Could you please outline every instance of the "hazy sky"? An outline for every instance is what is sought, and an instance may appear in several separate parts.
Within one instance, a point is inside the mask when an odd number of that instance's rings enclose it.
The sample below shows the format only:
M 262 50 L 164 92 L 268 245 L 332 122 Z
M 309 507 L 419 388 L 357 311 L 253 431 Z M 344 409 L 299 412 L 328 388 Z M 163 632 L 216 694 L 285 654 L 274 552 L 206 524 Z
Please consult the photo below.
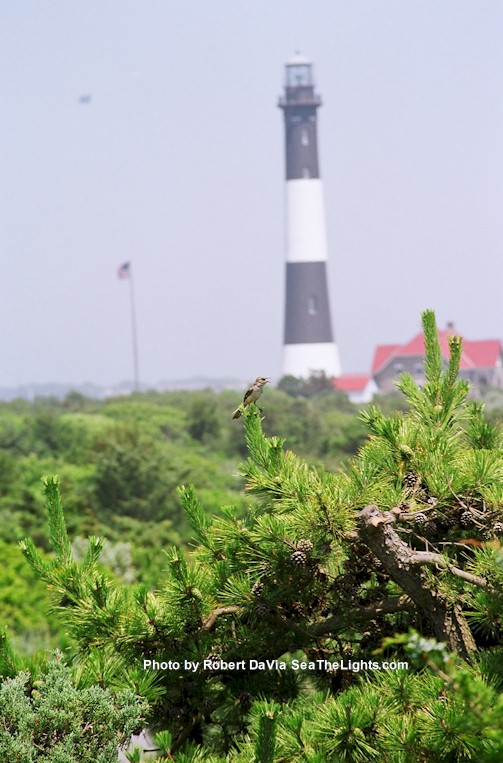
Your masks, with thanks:
M 284 168 L 282 115 L 276 104 L 283 87 L 283 66 L 296 49 L 311 58 L 323 106 L 319 112 L 320 170 L 324 181 L 330 258 L 329 269 L 333 319 L 344 372 L 369 370 L 374 344 L 408 340 L 419 328 L 421 309 L 433 307 L 442 326 L 450 319 L 468 339 L 497 338 L 503 334 L 503 2 L 499 0 L 253 0 L 21 0 L 0 2 L 1 163 L 0 168 L 0 386 L 47 381 L 109 384 L 132 378 L 128 282 L 118 280 L 116 270 L 123 261 L 132 261 L 137 304 L 141 379 L 146 382 L 200 376 L 249 378 L 280 373 L 284 293 Z

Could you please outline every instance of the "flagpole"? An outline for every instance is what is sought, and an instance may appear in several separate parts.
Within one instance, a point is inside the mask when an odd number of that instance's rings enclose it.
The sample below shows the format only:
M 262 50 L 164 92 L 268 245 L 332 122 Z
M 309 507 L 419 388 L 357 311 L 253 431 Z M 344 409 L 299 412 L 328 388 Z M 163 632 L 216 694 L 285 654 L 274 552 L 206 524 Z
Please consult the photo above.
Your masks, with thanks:
M 117 274 L 119 279 L 125 279 L 129 280 L 130 299 L 130 308 L 132 335 L 133 363 L 134 374 L 133 391 L 136 392 L 140 390 L 138 352 L 137 329 L 134 285 L 131 262 L 124 262 L 118 269 Z
M 132 337 L 133 360 L 134 376 L 134 391 L 139 392 L 139 369 L 138 352 L 137 331 L 136 312 L 135 301 L 134 284 L 132 268 L 129 268 L 130 298 L 130 309 L 131 315 Z

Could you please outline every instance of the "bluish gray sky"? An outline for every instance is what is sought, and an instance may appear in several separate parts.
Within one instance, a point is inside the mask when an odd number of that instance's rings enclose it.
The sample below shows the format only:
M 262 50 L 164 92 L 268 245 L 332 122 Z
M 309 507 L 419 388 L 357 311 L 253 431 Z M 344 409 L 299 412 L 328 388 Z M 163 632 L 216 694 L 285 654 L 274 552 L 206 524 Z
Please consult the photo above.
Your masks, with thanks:
M 433 307 L 441 325 L 450 319 L 468 339 L 496 338 L 502 335 L 503 231 L 503 3 L 499 0 L 304 0 L 75 0 L 20 0 L 0 4 L 1 165 L 0 170 L 0 386 L 47 381 L 113 383 L 132 377 L 128 284 L 115 276 L 120 263 L 131 260 L 136 287 L 141 377 L 146 383 L 199 375 L 248 379 L 262 373 L 277 377 L 280 371 L 284 292 L 284 179 L 282 115 L 276 104 L 283 87 L 283 65 L 296 49 L 311 58 L 323 106 L 319 113 L 320 160 L 325 189 L 333 320 L 345 372 L 369 370 L 374 344 L 407 340 L 418 330 L 421 310 Z M 83 94 L 91 94 L 90 104 L 78 102 Z

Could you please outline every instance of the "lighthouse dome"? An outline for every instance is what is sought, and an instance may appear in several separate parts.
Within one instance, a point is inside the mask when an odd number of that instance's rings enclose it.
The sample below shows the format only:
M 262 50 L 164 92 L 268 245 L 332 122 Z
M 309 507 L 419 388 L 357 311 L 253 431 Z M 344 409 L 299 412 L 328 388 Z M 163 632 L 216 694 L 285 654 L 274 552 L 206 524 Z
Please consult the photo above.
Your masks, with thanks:
M 287 62 L 287 66 L 310 65 L 312 62 L 307 57 L 296 51 L 292 57 Z

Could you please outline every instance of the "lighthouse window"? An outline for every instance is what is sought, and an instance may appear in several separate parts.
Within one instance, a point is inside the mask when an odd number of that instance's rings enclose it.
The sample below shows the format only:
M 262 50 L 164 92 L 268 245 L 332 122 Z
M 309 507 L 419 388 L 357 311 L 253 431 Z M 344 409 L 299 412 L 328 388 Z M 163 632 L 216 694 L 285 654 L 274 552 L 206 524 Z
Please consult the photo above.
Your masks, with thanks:
M 301 141 L 302 145 L 307 146 L 309 145 L 309 139 L 307 130 L 304 127 L 301 132 Z
M 308 167 L 303 167 L 302 170 L 302 177 L 305 178 L 310 178 L 310 171 Z
M 312 294 L 309 298 L 308 305 L 308 314 L 311 315 L 316 315 L 318 312 L 318 301 L 316 296 Z

